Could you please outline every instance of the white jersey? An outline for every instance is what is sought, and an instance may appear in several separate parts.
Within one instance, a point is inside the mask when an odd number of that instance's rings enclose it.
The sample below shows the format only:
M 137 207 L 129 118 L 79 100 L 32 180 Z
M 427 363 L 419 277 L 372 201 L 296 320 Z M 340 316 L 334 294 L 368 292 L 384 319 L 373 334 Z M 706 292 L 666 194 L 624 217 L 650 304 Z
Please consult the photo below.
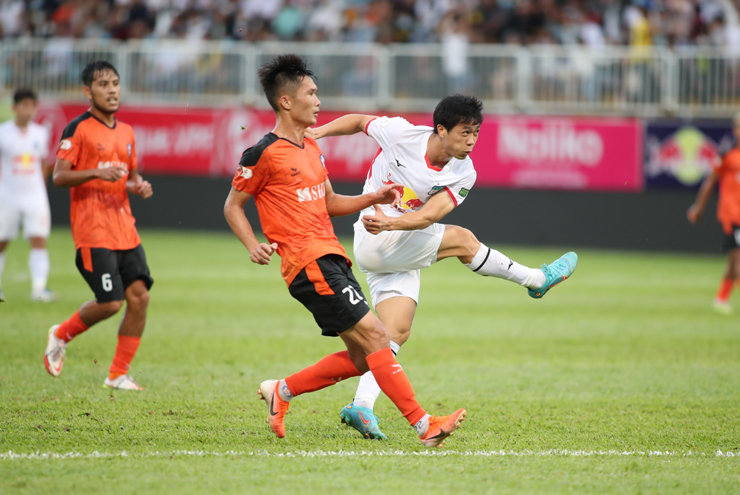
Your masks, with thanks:
M 49 147 L 49 134 L 46 128 L 38 124 L 31 122 L 25 130 L 19 129 L 13 120 L 0 124 L 0 196 L 15 202 L 21 202 L 34 201 L 41 196 L 46 197 L 47 193 L 43 175 L 42 164 L 43 158 L 47 156 Z
M 408 212 L 419 210 L 434 194 L 449 194 L 456 207 L 464 201 L 475 182 L 477 175 L 470 157 L 460 160 L 453 157 L 443 168 L 434 167 L 430 164 L 426 154 L 428 142 L 434 129 L 427 126 L 414 126 L 401 117 L 379 117 L 369 122 L 365 131 L 381 146 L 381 150 L 374 160 L 363 189 L 363 193 L 373 192 L 390 182 L 404 185 L 402 203 L 396 206 L 381 205 L 383 212 L 390 217 L 398 217 Z M 371 207 L 361 212 L 360 216 L 367 214 L 374 214 L 374 209 Z

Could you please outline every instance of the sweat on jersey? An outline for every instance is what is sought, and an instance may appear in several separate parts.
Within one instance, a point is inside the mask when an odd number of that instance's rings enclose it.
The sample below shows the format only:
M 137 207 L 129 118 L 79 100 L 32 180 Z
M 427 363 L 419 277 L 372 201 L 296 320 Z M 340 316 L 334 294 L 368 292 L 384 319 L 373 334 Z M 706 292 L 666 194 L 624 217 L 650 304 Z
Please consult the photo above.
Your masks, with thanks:
M 49 140 L 49 134 L 46 128 L 33 122 L 29 123 L 26 129 L 20 129 L 13 120 L 0 124 L 0 197 L 15 204 L 37 204 L 40 198 L 46 198 L 47 192 L 43 175 L 42 160 L 48 154 Z
M 448 194 L 457 207 L 464 201 L 475 182 L 477 175 L 469 156 L 462 160 L 453 157 L 443 168 L 432 166 L 426 154 L 428 142 L 434 129 L 427 126 L 414 126 L 401 117 L 380 117 L 370 121 L 364 131 L 380 145 L 381 149 L 373 162 L 364 186 L 363 193 L 374 192 L 390 182 L 404 185 L 400 205 L 380 205 L 385 215 L 392 217 L 398 217 L 408 212 L 417 211 L 435 194 Z M 373 214 L 375 210 L 371 207 L 362 211 L 359 215 Z

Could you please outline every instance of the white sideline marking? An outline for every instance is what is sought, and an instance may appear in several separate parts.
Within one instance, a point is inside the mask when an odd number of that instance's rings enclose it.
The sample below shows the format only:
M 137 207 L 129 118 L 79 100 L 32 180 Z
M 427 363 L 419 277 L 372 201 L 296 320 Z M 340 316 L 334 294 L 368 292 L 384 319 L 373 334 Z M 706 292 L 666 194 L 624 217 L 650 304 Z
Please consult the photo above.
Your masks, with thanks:
M 528 450 L 520 451 L 491 450 L 477 451 L 436 450 L 416 451 L 387 450 L 381 451 L 328 451 L 320 450 L 273 453 L 266 451 L 239 451 L 229 450 L 221 452 L 217 451 L 183 450 L 130 453 L 125 451 L 117 452 L 101 452 L 95 451 L 90 453 L 76 452 L 59 453 L 53 452 L 43 452 L 21 453 L 10 451 L 0 454 L 0 460 L 25 460 L 113 458 L 139 458 L 181 456 L 190 457 L 250 457 L 281 458 L 346 457 L 710 457 L 727 457 L 740 458 L 740 452 L 728 451 L 705 452 L 683 451 L 652 451 L 588 450 L 570 450 L 550 449 L 552 450 L 532 451 Z

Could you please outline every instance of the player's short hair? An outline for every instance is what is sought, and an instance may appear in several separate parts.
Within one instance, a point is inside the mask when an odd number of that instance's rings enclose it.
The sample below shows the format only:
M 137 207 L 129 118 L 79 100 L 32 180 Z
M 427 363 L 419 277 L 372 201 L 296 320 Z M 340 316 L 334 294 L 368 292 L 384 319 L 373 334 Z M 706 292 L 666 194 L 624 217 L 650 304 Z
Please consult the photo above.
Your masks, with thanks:
M 483 120 L 482 113 L 482 102 L 474 96 L 469 96 L 458 94 L 445 97 L 441 100 L 435 108 L 433 116 L 434 132 L 437 133 L 437 126 L 441 125 L 449 131 L 459 124 L 467 124 L 476 125 L 481 124 Z
M 314 78 L 314 73 L 308 69 L 306 62 L 299 56 L 292 54 L 278 56 L 269 62 L 261 66 L 258 72 L 259 79 L 264 92 L 268 101 L 274 110 L 278 110 L 278 101 L 281 95 L 287 92 L 295 93 L 297 85 L 301 83 L 305 77 L 309 77 Z
M 84 85 L 90 87 L 98 75 L 102 74 L 104 72 L 109 71 L 120 77 L 115 67 L 110 62 L 99 60 L 90 63 L 81 71 L 81 79 Z
M 19 88 L 14 92 L 13 99 L 14 104 L 17 104 L 26 99 L 30 99 L 37 103 L 38 99 L 36 92 L 32 89 L 28 88 Z

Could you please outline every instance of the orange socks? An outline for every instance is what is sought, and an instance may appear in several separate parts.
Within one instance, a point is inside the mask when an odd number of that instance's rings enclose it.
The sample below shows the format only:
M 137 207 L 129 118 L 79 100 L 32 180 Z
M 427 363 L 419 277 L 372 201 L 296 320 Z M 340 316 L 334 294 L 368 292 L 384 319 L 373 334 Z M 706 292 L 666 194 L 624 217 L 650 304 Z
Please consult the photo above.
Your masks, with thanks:
M 391 400 L 402 413 L 412 426 L 425 417 L 426 413 L 417 401 L 411 384 L 402 367 L 397 362 L 390 347 L 375 352 L 367 356 L 367 363 L 381 389 Z
M 351 360 L 347 351 L 343 351 L 328 355 L 315 364 L 304 369 L 284 379 L 294 397 L 302 394 L 316 391 L 335 384 L 345 379 L 352 377 L 362 375 Z
M 116 351 L 111 367 L 109 369 L 109 378 L 113 380 L 118 377 L 127 373 L 130 367 L 130 364 L 136 353 L 142 337 L 124 336 L 119 336 Z
M 89 328 L 81 319 L 79 315 L 79 309 L 67 320 L 62 323 L 57 329 L 55 333 L 56 337 L 65 341 L 66 342 L 70 342 L 73 338 L 87 330 Z
M 723 279 L 722 283 L 717 293 L 716 298 L 721 301 L 727 301 L 732 289 L 735 280 L 729 279 Z

